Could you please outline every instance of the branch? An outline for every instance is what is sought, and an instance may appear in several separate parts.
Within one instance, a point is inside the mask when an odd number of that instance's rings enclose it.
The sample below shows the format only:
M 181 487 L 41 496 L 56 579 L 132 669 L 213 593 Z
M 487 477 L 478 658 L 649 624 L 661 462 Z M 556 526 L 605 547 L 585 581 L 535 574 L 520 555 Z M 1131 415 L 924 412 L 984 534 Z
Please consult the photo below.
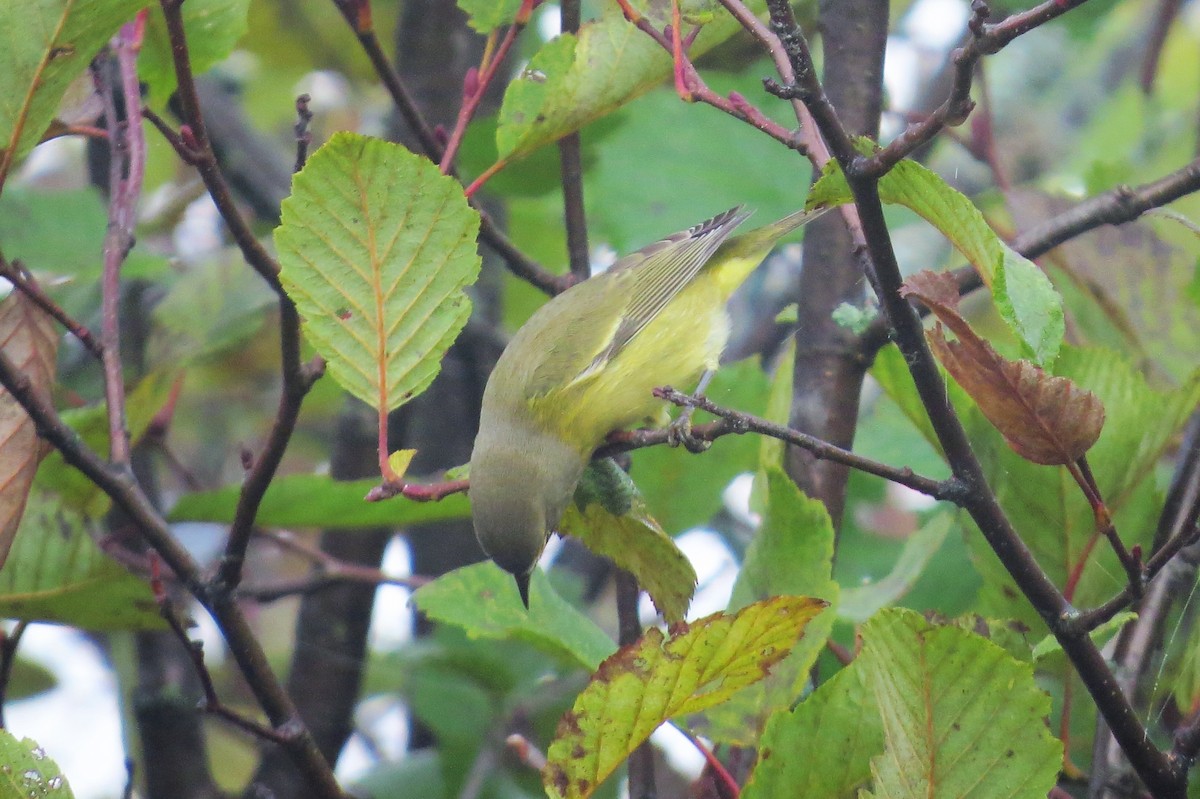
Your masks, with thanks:
M 104 390 L 109 426 L 110 459 L 112 463 L 127 467 L 130 460 L 130 442 L 125 413 L 125 387 L 120 345 L 120 269 L 134 244 L 137 205 L 144 179 L 146 152 L 143 130 L 135 110 L 140 106 L 140 90 L 136 70 L 136 62 L 144 33 L 146 13 L 143 9 L 137 16 L 136 21 L 124 25 L 112 43 L 115 71 L 104 67 L 108 61 L 100 61 L 101 67 L 94 70 L 95 83 L 103 103 L 109 146 L 109 201 L 108 224 L 103 247 L 103 269 L 101 283 L 101 332 Z M 114 91 L 114 81 L 120 89 L 120 103 Z
M 884 217 L 876 178 L 851 169 L 857 157 L 848 135 L 818 81 L 809 49 L 786 0 L 768 0 L 772 27 L 783 44 L 796 76 L 795 85 L 775 87 L 781 95 L 798 97 L 808 105 L 823 137 L 844 171 L 863 224 L 876 292 L 912 375 L 939 442 L 955 476 L 969 488 L 963 505 L 1026 598 L 1037 610 L 1065 651 L 1146 787 L 1157 795 L 1175 797 L 1184 795 L 1187 774 L 1155 747 L 1099 651 L 1087 635 L 1070 624 L 1079 616 L 1045 574 L 1000 507 L 950 401 L 941 374 L 925 340 L 921 320 L 913 307 L 900 296 L 902 277 Z M 1040 17 L 1079 3 L 1074 0 L 1053 1 L 1046 6 L 1009 18 L 1006 29 L 1016 35 L 1023 25 L 1033 26 Z
M 76 432 L 64 423 L 49 403 L 42 400 L 33 389 L 28 377 L 15 367 L 7 355 L 0 351 L 0 382 L 32 418 L 41 436 L 61 452 L 65 461 L 80 471 L 109 497 L 125 513 L 151 547 L 156 550 L 180 581 L 211 613 L 223 632 L 232 654 L 257 700 L 274 726 L 298 724 L 294 705 L 276 678 L 258 639 L 239 608 L 227 595 L 214 596 L 208 589 L 200 568 L 174 537 L 167 524 L 141 490 L 128 470 L 110 466 L 84 444 Z M 328 799 L 344 799 L 330 768 L 315 746 L 309 733 L 302 727 L 286 746 L 316 795 Z
M 286 297 L 278 277 L 279 265 L 260 242 L 238 209 L 218 164 L 201 111 L 181 11 L 183 0 L 160 0 L 177 79 L 177 95 L 184 124 L 177 138 L 167 137 L 174 145 L 183 145 L 192 157 L 186 160 L 197 168 L 221 216 L 247 262 L 280 297 Z M 154 117 L 146 115 L 154 123 Z M 161 132 L 163 127 L 155 123 Z
M 927 118 L 909 127 L 886 147 L 870 157 L 859 157 L 845 168 L 864 178 L 878 178 L 885 174 L 898 162 L 928 142 L 947 126 L 956 126 L 963 123 L 974 107 L 970 92 L 974 68 L 983 56 L 997 53 L 1018 37 L 1084 3 L 1087 0 L 1049 0 L 1031 9 L 1013 14 L 997 24 L 986 24 L 990 10 L 985 0 L 971 0 L 972 16 L 967 24 L 973 39 L 965 46 L 954 50 L 950 56 L 955 66 L 955 79 L 946 101 Z
M 568 259 L 571 274 L 579 280 L 586 279 L 590 274 L 590 262 L 586 219 L 584 205 L 582 171 L 581 136 L 577 130 L 559 140 L 561 182 L 564 202 L 564 218 L 567 236 Z M 564 32 L 577 33 L 581 23 L 581 0 L 563 0 L 560 4 L 560 27 Z
M 657 396 L 681 407 L 693 407 L 720 417 L 726 424 L 699 426 L 693 430 L 693 435 L 702 440 L 712 441 L 724 434 L 754 432 L 781 440 L 809 451 L 817 458 L 839 463 L 905 486 L 936 499 L 949 501 L 959 505 L 964 505 L 967 487 L 955 478 L 940 481 L 917 474 L 907 467 L 896 468 L 864 457 L 799 431 L 776 424 L 764 419 L 718 406 L 702 396 L 693 396 L 666 387 L 654 390 Z M 651 431 L 651 435 L 639 436 L 637 444 L 662 443 L 653 439 L 666 440 L 667 431 Z
M 103 346 L 85 325 L 72 317 L 47 294 L 34 277 L 18 259 L 9 263 L 0 255 L 0 276 L 7 280 L 27 297 L 38 307 L 57 321 L 70 333 L 98 360 L 103 359 Z
M 1028 259 L 1035 259 L 1061 244 L 1087 232 L 1105 225 L 1119 225 L 1135 220 L 1144 213 L 1200 190 L 1200 157 L 1185 166 L 1155 181 L 1134 187 L 1122 185 L 1083 201 L 1039 226 L 1017 236 L 1009 245 Z M 881 316 L 870 325 L 861 338 L 864 357 L 870 357 L 891 339 L 886 317 Z M 962 295 L 983 287 L 982 280 L 972 266 L 954 270 Z M 924 315 L 929 311 L 922 309 L 918 312 Z

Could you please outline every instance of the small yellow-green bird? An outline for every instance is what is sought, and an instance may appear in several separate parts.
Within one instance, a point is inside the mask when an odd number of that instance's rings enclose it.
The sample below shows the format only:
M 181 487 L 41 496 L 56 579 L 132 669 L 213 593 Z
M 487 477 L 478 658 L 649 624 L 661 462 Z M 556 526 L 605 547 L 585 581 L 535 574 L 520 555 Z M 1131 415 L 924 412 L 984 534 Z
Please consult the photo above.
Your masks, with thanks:
M 778 239 L 816 217 L 822 211 L 796 212 L 776 222 L 732 239 L 727 237 L 750 214 L 737 207 L 622 258 L 605 272 L 575 285 L 540 308 L 513 337 L 497 363 L 484 392 L 479 429 L 470 462 L 469 493 L 475 530 L 482 548 L 495 563 L 515 576 L 522 601 L 528 608 L 530 576 L 552 530 L 556 528 L 593 453 L 609 433 L 664 415 L 667 407 L 651 393 L 662 385 L 691 386 L 708 370 L 715 370 L 731 329 L 725 306 L 731 295 L 767 255 Z

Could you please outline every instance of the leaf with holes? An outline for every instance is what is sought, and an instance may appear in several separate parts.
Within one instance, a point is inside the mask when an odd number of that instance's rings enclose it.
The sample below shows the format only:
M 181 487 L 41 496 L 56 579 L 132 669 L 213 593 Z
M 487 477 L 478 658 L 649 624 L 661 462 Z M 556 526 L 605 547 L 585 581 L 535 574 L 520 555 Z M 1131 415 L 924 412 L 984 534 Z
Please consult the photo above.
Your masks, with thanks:
M 74 795 L 65 776 L 63 776 L 59 767 L 36 742 L 28 738 L 19 739 L 6 730 L 0 730 L 0 763 L 4 764 L 0 771 L 0 797 L 27 797 L 41 799 L 71 799 Z
M 1062 744 L 1047 731 L 1045 721 L 1051 710 L 1050 698 L 1035 685 L 1032 665 L 1015 660 L 999 646 L 958 627 L 933 627 L 914 611 L 890 610 L 878 614 L 862 628 L 863 651 L 855 663 L 873 692 L 882 718 L 886 751 L 872 761 L 873 796 L 894 799 L 961 799 L 1006 799 L 1044 797 L 1054 785 L 1062 760 Z
M 43 450 L 34 422 L 11 394 L 0 387 L 0 567 L 6 560 L 19 526 Z M 58 338 L 53 320 L 19 292 L 14 292 L 0 303 L 0 349 L 11 362 L 30 382 L 34 391 L 48 402 L 54 378 Z
M 427 387 L 439 371 L 442 356 L 468 319 L 471 304 L 463 289 L 477 278 L 480 262 L 476 247 L 479 216 L 468 204 L 457 181 L 440 173 L 432 163 L 395 144 L 350 133 L 337 133 L 317 151 L 295 177 L 292 195 L 282 203 L 282 224 L 275 232 L 283 284 L 304 319 L 304 330 L 314 347 L 327 361 L 330 374 L 350 393 L 381 411 L 391 411 Z
M 560 532 L 578 538 L 591 550 L 612 559 L 615 564 L 633 574 L 669 624 L 682 621 L 695 591 L 697 576 L 689 560 L 647 510 L 645 501 L 628 475 L 609 459 L 591 462 L 577 488 L 574 498 L 560 524 Z
M 74 79 L 84 72 L 97 52 L 119 28 L 146 4 L 145 0 L 30 0 L 26 2 L 0 2 L 0 29 L 5 36 L 0 50 L 0 149 L 5 170 L 37 144 L 53 119 L 60 102 Z
M 989 343 L 978 336 L 957 311 L 958 293 L 954 278 L 949 274 L 923 271 L 908 279 L 901 291 L 904 296 L 916 298 L 927 306 L 937 318 L 957 335 L 958 341 L 948 341 L 940 324 L 926 333 L 931 346 L 940 361 L 965 391 L 974 399 L 983 415 L 997 428 L 1014 451 L 1032 462 L 1045 465 L 1062 465 L 1074 462 L 1096 442 L 1104 423 L 1105 411 L 1099 397 L 1063 377 L 1050 376 L 1030 361 L 1012 361 L 999 355 Z
M 733 615 L 715 614 L 694 623 L 674 625 L 666 638 L 658 628 L 648 629 L 641 640 L 623 648 L 603 662 L 562 720 L 547 753 L 548 762 L 542 776 L 549 796 L 579 799 L 590 796 L 621 762 L 661 724 L 677 716 L 699 712 L 729 698 L 737 690 L 765 677 L 773 666 L 790 652 L 811 619 L 827 605 L 820 599 L 784 596 L 752 604 Z

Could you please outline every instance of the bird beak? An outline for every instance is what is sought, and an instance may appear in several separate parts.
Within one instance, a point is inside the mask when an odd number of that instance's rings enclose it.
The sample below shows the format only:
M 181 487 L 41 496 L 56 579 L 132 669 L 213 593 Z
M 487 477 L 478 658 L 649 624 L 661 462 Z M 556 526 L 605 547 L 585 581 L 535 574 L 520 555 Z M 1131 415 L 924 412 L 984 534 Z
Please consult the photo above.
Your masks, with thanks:
M 522 574 L 514 575 L 522 602 L 527 610 L 529 609 L 529 590 L 532 571 Z

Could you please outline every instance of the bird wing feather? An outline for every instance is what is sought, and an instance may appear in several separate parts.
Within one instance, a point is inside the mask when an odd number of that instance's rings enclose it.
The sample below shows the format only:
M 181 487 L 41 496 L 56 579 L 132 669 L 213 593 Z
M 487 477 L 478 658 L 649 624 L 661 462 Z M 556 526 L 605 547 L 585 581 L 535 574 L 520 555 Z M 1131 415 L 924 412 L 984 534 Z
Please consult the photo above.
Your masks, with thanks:
M 537 327 L 556 331 L 553 345 L 542 350 L 543 356 L 531 369 L 526 389 L 528 398 L 544 397 L 584 382 L 599 374 L 674 297 L 696 277 L 721 244 L 749 214 L 738 206 L 680 233 L 667 237 L 621 259 L 606 272 L 589 279 L 571 289 L 577 296 L 568 316 L 552 303 L 546 307 L 547 315 Z M 573 376 L 565 377 L 570 369 L 578 370 Z

